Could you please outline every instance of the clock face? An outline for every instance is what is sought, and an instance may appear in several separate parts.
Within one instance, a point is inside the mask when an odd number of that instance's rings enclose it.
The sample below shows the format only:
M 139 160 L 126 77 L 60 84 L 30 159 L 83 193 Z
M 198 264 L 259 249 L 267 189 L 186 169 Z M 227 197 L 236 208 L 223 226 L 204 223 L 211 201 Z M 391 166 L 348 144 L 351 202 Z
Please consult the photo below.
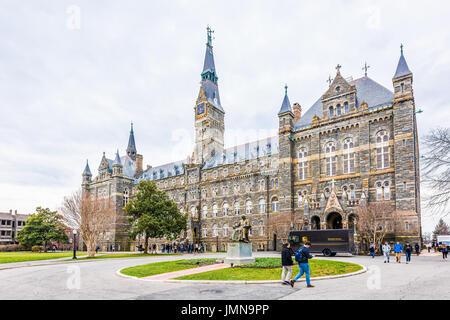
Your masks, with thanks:
M 197 115 L 199 115 L 205 112 L 205 105 L 203 102 L 201 105 L 200 103 L 197 107 Z

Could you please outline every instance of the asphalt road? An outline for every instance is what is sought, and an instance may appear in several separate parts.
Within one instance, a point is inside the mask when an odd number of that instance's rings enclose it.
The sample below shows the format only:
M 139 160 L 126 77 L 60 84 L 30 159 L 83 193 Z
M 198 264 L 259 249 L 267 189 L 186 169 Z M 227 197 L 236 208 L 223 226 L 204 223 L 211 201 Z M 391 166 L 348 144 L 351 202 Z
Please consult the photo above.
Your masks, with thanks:
M 213 299 L 294 299 L 298 300 L 311 299 L 424 299 L 450 299 L 450 262 L 444 261 L 440 255 L 413 256 L 411 265 L 403 263 L 397 264 L 392 256 L 390 264 L 384 264 L 382 257 L 334 257 L 329 259 L 356 263 L 364 265 L 368 268 L 368 272 L 351 277 L 314 281 L 315 288 L 306 288 L 304 282 L 297 283 L 294 288 L 278 284 L 259 284 L 243 285 L 171 283 L 152 282 L 123 278 L 116 275 L 116 271 L 125 267 L 153 262 L 190 258 L 209 257 L 224 257 L 224 253 L 195 255 L 95 260 L 89 260 L 32 266 L 28 263 L 19 268 L 20 264 L 15 264 L 14 268 L 0 270 L 0 300 L 17 299 L 133 299 L 139 300 L 144 299 L 188 299 L 192 300 Z M 255 256 L 280 256 L 276 253 L 259 253 Z M 299 270 L 294 266 L 294 275 Z

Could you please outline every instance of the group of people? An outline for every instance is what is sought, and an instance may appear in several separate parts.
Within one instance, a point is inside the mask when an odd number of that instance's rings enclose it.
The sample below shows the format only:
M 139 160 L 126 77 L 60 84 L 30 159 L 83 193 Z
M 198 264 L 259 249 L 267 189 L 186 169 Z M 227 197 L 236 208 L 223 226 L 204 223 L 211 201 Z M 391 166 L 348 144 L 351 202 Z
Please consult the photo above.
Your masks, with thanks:
M 164 253 L 201 253 L 205 252 L 205 247 L 203 242 L 199 243 L 191 243 L 187 242 L 189 243 L 175 243 L 169 244 L 171 243 L 162 244 L 161 247 L 161 252 Z M 156 244 L 152 244 L 152 252 L 156 253 Z
M 401 257 L 402 253 L 405 253 L 407 265 L 411 260 L 411 255 L 413 251 L 413 248 L 409 242 L 406 243 L 404 247 L 398 240 L 393 248 L 396 258 L 396 263 L 401 263 Z M 390 263 L 390 254 L 392 249 L 388 242 L 385 242 L 380 248 L 380 254 L 384 256 L 384 263 Z M 369 254 L 375 259 L 376 246 L 372 243 L 369 248 Z M 420 246 L 417 244 L 415 244 L 414 249 L 417 256 L 420 254 Z
M 310 253 L 309 248 L 311 247 L 311 243 L 307 242 L 294 253 L 288 241 L 283 244 L 283 249 L 281 254 L 282 264 L 282 285 L 291 285 L 291 287 L 294 287 L 295 282 L 301 278 L 305 274 L 307 289 L 315 286 L 311 285 L 310 278 L 310 271 L 309 264 L 308 260 L 314 258 Z M 299 268 L 299 272 L 294 279 L 291 279 L 293 263 L 292 256 L 294 256 Z

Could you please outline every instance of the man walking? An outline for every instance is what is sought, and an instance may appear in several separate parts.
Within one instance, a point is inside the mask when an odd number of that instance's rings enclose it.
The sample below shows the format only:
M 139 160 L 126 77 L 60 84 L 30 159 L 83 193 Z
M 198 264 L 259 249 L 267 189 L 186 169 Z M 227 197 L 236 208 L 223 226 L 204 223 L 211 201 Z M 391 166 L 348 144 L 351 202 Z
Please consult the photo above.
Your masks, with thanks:
M 415 246 L 416 255 L 419 256 L 420 252 L 420 247 L 418 243 L 416 243 Z
M 412 247 L 408 241 L 405 246 L 404 250 L 406 257 L 406 264 L 408 264 L 411 260 Z
M 282 280 L 282 284 L 287 285 L 291 285 L 292 288 L 294 284 L 295 283 L 291 282 L 292 268 L 293 263 L 292 256 L 294 254 L 291 248 L 290 247 L 290 243 L 286 241 L 283 245 L 283 249 L 281 254 L 282 264 L 282 274 L 281 278 Z
M 387 243 L 389 242 L 385 242 L 385 243 L 382 247 L 383 252 L 384 256 L 384 263 L 389 263 L 390 254 L 391 248 L 389 244 Z
M 375 259 L 375 253 L 376 247 L 375 249 L 375 244 L 371 243 L 373 244 L 370 245 L 369 252 L 373 259 L 374 257 Z
M 394 250 L 396 257 L 396 259 L 397 263 L 401 263 L 401 254 L 403 251 L 403 247 L 397 240 L 397 242 L 394 246 Z
M 292 281 L 291 279 L 291 286 L 293 286 L 295 282 L 296 281 L 304 274 L 305 274 L 307 286 L 309 288 L 314 287 L 310 282 L 310 270 L 308 260 L 313 258 L 314 257 L 310 254 L 309 249 L 311 247 L 311 243 L 307 241 L 295 254 L 295 260 L 298 262 L 299 270 L 300 271 Z

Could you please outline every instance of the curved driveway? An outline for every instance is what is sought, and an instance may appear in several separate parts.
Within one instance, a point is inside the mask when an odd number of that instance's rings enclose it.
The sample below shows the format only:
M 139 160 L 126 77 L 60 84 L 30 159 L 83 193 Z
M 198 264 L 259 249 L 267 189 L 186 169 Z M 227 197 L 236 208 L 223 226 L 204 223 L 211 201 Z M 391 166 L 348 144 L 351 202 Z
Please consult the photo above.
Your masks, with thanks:
M 139 258 L 126 258 L 61 262 L 50 264 L 0 270 L 0 299 L 157 299 L 187 299 L 191 300 L 204 299 L 361 299 L 450 299 L 450 262 L 444 262 L 439 255 L 412 256 L 412 264 L 397 263 L 383 264 L 382 257 L 377 257 L 373 260 L 368 257 L 335 257 L 330 259 L 361 264 L 367 266 L 369 271 L 363 274 L 350 277 L 316 281 L 316 288 L 306 289 L 304 282 L 297 283 L 294 288 L 277 284 L 240 285 L 149 282 L 123 278 L 116 275 L 116 271 L 125 267 L 154 262 L 191 258 L 203 258 L 224 257 L 224 254 L 196 254 L 178 256 L 163 256 Z M 278 253 L 256 253 L 255 256 L 271 256 L 280 257 Z M 294 265 L 294 275 L 298 270 Z

